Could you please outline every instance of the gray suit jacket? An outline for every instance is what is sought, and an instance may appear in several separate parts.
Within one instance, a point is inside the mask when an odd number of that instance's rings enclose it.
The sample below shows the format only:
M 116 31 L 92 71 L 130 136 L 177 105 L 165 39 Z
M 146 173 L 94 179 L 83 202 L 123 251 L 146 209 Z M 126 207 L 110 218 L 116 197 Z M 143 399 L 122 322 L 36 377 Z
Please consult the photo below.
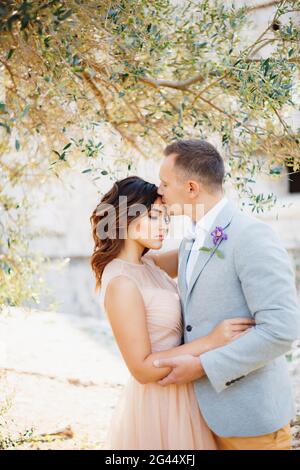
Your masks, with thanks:
M 295 408 L 285 355 L 291 348 L 293 341 L 300 337 L 300 310 L 297 298 L 294 272 L 288 255 L 276 233 L 265 223 L 242 212 L 229 201 L 218 215 L 203 245 L 209 248 L 214 247 L 210 232 L 217 226 L 221 226 L 229 238 L 220 242 L 217 249 L 225 255 L 223 259 L 214 253 L 200 251 L 194 268 L 189 286 L 186 285 L 186 266 L 192 242 L 185 237 L 180 245 L 179 256 L 179 273 L 178 280 L 184 323 L 184 342 L 189 342 L 201 336 L 207 335 L 221 320 L 237 317 L 254 317 L 257 325 L 243 336 L 221 348 L 212 350 L 199 356 L 207 376 L 194 382 L 195 391 L 201 412 L 209 427 L 219 436 L 253 436 L 271 433 L 288 423 L 295 416 Z

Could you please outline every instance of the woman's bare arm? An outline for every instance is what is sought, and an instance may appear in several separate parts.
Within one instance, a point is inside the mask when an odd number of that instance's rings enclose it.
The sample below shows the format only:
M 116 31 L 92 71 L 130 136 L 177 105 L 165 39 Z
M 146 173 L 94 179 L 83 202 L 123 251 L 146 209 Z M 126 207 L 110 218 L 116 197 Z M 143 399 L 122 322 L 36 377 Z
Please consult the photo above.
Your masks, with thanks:
M 152 353 L 151 346 L 146 317 L 146 313 L 143 298 L 139 290 L 134 281 L 125 276 L 120 275 L 112 279 L 108 284 L 105 296 L 105 306 L 112 329 L 122 356 L 131 374 L 135 377 L 137 381 L 143 384 L 151 382 L 156 382 L 169 374 L 171 370 L 169 367 L 161 368 L 156 368 L 153 364 L 154 360 L 160 358 L 167 358 L 185 354 L 189 354 L 197 356 L 218 346 L 219 337 L 211 335 L 201 337 L 189 343 L 185 344 L 163 351 Z
M 147 257 L 152 258 L 156 265 L 157 265 L 169 275 L 170 277 L 175 278 L 178 276 L 178 255 L 179 249 L 174 249 L 176 250 L 171 250 L 167 252 L 163 253 L 156 254 L 152 253 L 150 254 L 146 254 L 145 257 Z

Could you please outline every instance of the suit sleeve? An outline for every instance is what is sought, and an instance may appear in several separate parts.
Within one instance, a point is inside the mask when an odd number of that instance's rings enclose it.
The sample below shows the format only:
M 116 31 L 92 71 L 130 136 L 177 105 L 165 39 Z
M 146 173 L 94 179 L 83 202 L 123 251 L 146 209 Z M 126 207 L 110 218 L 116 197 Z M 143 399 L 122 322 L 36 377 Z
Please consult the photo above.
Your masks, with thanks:
M 289 256 L 277 235 L 270 226 L 262 222 L 257 222 L 239 236 L 239 240 L 234 251 L 234 258 L 236 269 L 246 301 L 252 315 L 255 319 L 256 325 L 243 336 L 223 347 L 202 354 L 199 358 L 208 378 L 216 391 L 219 393 L 251 372 L 262 367 L 276 358 L 288 352 L 292 348 L 292 343 L 300 337 L 300 310 L 296 291 L 295 276 Z

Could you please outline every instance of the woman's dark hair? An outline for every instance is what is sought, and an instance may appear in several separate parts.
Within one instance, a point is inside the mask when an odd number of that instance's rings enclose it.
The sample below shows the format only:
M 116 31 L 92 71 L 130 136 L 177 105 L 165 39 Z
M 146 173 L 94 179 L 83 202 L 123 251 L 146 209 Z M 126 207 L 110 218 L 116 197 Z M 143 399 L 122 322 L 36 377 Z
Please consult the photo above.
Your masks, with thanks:
M 150 211 L 151 207 L 159 196 L 157 192 L 159 188 L 154 184 L 150 183 L 137 176 L 131 176 L 116 182 L 113 186 L 102 198 L 90 217 L 92 228 L 92 233 L 95 244 L 93 253 L 90 262 L 91 266 L 96 278 L 96 291 L 100 289 L 103 270 L 108 263 L 117 257 L 123 247 L 127 232 L 130 222 L 140 216 L 143 211 Z M 143 255 L 150 250 L 145 248 Z

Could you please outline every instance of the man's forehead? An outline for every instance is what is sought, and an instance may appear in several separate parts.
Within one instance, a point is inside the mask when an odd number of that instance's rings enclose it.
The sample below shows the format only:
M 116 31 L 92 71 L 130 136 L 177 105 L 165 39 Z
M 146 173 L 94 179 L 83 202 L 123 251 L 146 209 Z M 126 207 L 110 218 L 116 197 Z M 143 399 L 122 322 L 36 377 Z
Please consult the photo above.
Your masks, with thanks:
M 169 173 L 169 172 L 173 170 L 174 162 L 172 156 L 169 156 L 165 157 L 161 165 L 160 170 L 160 176 L 163 177 L 167 177 Z

